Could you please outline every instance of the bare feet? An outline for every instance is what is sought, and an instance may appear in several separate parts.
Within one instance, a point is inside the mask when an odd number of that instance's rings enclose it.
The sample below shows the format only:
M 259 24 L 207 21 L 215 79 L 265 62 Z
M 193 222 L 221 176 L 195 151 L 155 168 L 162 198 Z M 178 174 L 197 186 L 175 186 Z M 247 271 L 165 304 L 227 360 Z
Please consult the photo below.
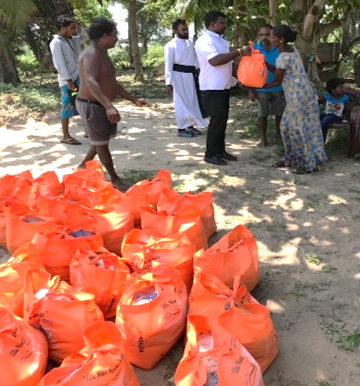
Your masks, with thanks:
M 130 187 L 126 184 L 120 179 L 115 179 L 117 180 L 111 180 L 113 187 L 125 193 L 129 188 Z
M 77 167 L 77 169 L 81 169 L 82 170 L 86 169 L 86 165 L 83 163 L 79 164 Z

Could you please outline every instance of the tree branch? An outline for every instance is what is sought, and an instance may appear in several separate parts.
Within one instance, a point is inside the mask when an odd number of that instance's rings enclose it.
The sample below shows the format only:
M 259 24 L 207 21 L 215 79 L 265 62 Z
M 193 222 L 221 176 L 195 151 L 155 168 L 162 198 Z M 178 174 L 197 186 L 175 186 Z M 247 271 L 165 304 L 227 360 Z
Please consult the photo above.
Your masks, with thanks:
M 341 27 L 341 22 L 339 19 L 335 19 L 329 23 L 325 24 L 319 24 L 319 36 L 320 38 L 324 38 L 325 37 L 331 33 L 337 28 Z
M 315 0 L 314 4 L 312 6 L 307 14 L 304 19 L 302 36 L 305 41 L 308 40 L 312 40 L 314 28 L 324 7 L 327 2 L 327 0 Z

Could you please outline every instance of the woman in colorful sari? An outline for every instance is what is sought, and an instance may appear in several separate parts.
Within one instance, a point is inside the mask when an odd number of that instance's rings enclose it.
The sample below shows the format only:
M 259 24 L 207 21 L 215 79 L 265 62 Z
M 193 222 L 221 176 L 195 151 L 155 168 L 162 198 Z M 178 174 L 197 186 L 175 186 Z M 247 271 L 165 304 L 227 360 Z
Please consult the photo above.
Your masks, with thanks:
M 280 128 L 282 139 L 284 146 L 284 159 L 273 165 L 279 167 L 290 166 L 294 168 L 293 172 L 297 174 L 304 174 L 319 170 L 317 166 L 328 160 L 324 148 L 324 144 L 319 116 L 319 111 L 317 99 L 317 94 L 315 88 L 309 79 L 303 65 L 301 57 L 297 49 L 289 44 L 295 41 L 297 33 L 289 27 L 285 25 L 278 25 L 273 28 L 271 32 L 270 39 L 271 45 L 277 48 L 280 53 L 276 61 L 275 68 L 275 80 L 265 87 L 273 87 L 281 84 L 284 91 L 286 102 L 286 107 L 281 122 Z

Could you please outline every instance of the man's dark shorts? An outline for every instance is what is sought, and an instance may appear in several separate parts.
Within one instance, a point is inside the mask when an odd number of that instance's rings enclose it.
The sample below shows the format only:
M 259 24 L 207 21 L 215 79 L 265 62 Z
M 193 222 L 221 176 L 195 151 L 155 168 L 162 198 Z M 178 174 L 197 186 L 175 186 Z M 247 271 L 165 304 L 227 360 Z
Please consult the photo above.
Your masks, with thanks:
M 282 116 L 284 110 L 286 105 L 283 91 L 276 91 L 274 92 L 256 92 L 257 97 L 258 113 L 258 117 L 265 117 L 271 115 Z
M 105 107 L 100 104 L 99 102 L 90 100 L 83 99 L 78 97 L 76 100 L 76 107 L 80 115 L 85 127 L 87 135 L 88 135 L 91 143 L 93 145 L 99 146 L 108 144 L 111 138 L 115 138 L 117 133 L 117 123 L 111 123 L 107 116 Z

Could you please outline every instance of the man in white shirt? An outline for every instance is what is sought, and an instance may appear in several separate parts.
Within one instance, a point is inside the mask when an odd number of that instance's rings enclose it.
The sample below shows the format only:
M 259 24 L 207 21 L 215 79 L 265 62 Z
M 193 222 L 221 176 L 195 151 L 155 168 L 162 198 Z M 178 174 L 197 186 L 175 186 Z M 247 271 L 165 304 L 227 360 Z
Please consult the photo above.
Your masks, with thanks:
M 197 71 L 198 64 L 193 43 L 189 38 L 189 34 L 188 27 L 184 19 L 177 19 L 172 25 L 174 33 L 176 37 L 164 46 L 165 58 L 165 81 L 168 94 L 173 94 L 174 107 L 176 120 L 178 128 L 178 136 L 183 137 L 193 137 L 202 133 L 192 126 L 206 127 L 208 125 L 202 116 L 199 103 L 199 91 L 196 85 L 198 69 Z
M 236 161 L 237 157 L 226 152 L 225 147 L 225 132 L 227 124 L 229 110 L 230 88 L 237 84 L 237 80 L 232 76 L 233 72 L 233 61 L 236 57 L 241 56 L 241 48 L 229 53 L 229 43 L 222 38 L 222 36 L 226 28 L 226 17 L 224 13 L 217 11 L 210 11 L 205 16 L 205 26 L 207 30 L 196 42 L 195 48 L 199 63 L 200 71 L 199 81 L 200 85 L 202 105 L 210 119 L 207 132 L 206 150 L 204 160 L 205 162 L 217 165 L 226 165 L 228 161 Z
M 82 28 L 78 36 L 77 25 L 73 17 L 64 15 L 58 17 L 55 23 L 58 31 L 54 37 L 50 44 L 50 48 L 52 55 L 53 63 L 58 73 L 58 81 L 61 92 L 62 105 L 62 109 L 60 113 L 60 117 L 63 134 L 62 143 L 73 145 L 78 145 L 82 144 L 69 134 L 69 118 L 78 114 L 75 105 L 75 99 L 79 84 L 78 60 L 81 50 L 81 44 L 89 38 L 87 34 Z

